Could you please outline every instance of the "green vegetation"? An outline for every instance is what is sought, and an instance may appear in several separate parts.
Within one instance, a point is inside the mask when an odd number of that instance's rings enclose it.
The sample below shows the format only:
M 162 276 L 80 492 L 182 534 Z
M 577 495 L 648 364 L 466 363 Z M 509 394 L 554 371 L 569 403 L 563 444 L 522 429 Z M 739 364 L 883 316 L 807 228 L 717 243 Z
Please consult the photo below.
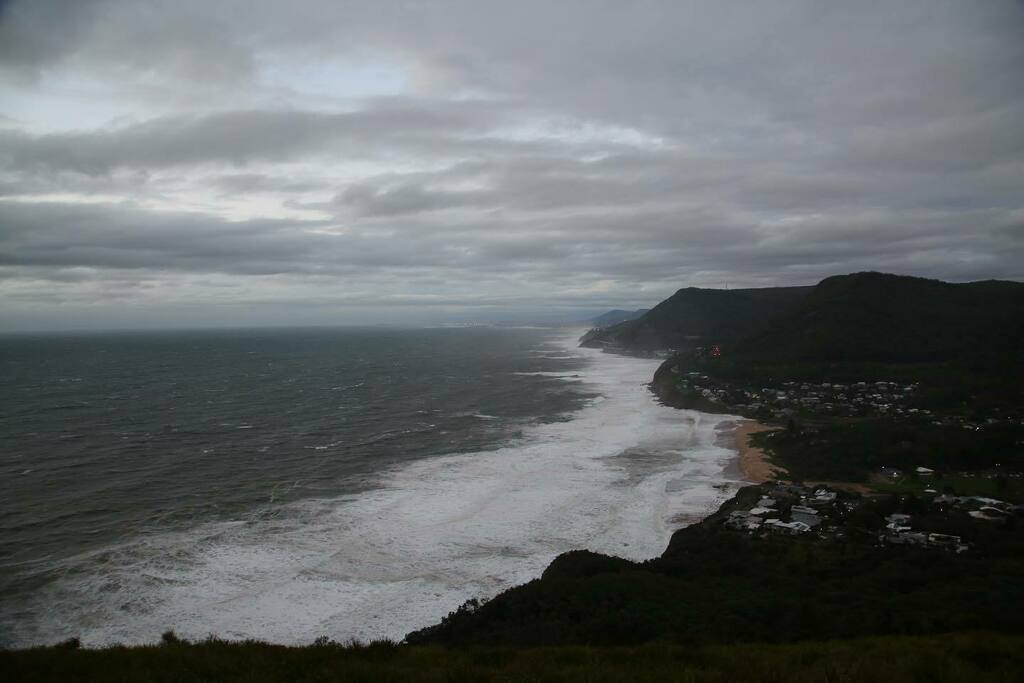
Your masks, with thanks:
M 567 681 L 571 682 L 674 681 L 693 683 L 852 681 L 876 683 L 1016 681 L 1024 664 L 1024 636 L 974 632 L 921 637 L 876 638 L 777 645 L 692 646 L 659 642 L 639 647 L 474 648 L 452 649 L 388 645 L 346 646 L 331 644 L 302 647 L 287 647 L 255 642 L 235 643 L 212 641 L 146 647 L 75 650 L 59 647 L 0 653 L 0 669 L 10 681 L 137 681 L 141 682 L 246 681 L 336 681 L 386 683 L 390 681 L 459 682 Z
M 558 557 L 539 579 L 507 591 L 483 604 L 472 600 L 437 625 L 408 635 L 408 643 L 338 644 L 323 639 L 308 647 L 288 647 L 256 642 L 184 642 L 168 632 L 160 645 L 86 650 L 75 644 L 0 653 L 0 669 L 10 681 L 277 681 L 624 681 L 780 681 L 845 680 L 868 681 L 1015 681 L 1024 660 L 1024 529 L 1012 523 L 977 523 L 964 513 L 943 511 L 911 496 L 840 497 L 830 536 L 753 536 L 724 526 L 732 510 L 748 508 L 772 490 L 766 486 L 750 486 L 701 523 L 676 532 L 662 557 L 641 564 L 580 550 Z M 896 511 L 912 514 L 916 530 L 960 535 L 971 547 L 963 555 L 939 549 L 877 545 L 877 534 Z
M 998 360 L 1008 354 L 1019 358 L 1024 330 L 1024 283 L 991 281 L 957 284 L 919 278 L 867 272 L 830 277 L 813 287 L 800 287 L 727 290 L 685 288 L 663 301 L 640 318 L 607 328 L 596 340 L 632 349 L 688 348 L 717 342 L 743 358 L 774 362 L 915 364 L 945 361 Z
M 586 344 L 640 351 L 671 348 L 685 354 L 699 347 L 720 346 L 721 356 L 686 357 L 688 367 L 724 380 L 766 387 L 785 381 L 836 381 L 886 380 L 921 384 L 920 408 L 988 415 L 1006 405 L 1018 409 L 1024 402 L 1024 283 L 993 281 L 959 284 L 877 273 L 858 273 L 827 278 L 814 287 L 743 290 L 682 289 L 640 318 L 588 335 Z
M 759 328 L 810 292 L 809 287 L 720 290 L 692 288 L 682 289 L 637 319 L 624 322 L 588 336 L 584 343 L 591 346 L 610 345 L 636 351 L 676 348 L 688 348 L 712 340 L 718 342 L 737 339 Z
M 608 645 L 637 644 L 659 639 L 704 644 L 731 642 L 786 642 L 886 634 L 923 634 L 959 630 L 987 629 L 1024 632 L 1024 588 L 1018 580 L 1024 570 L 1024 532 L 1016 524 L 975 522 L 965 514 L 929 515 L 919 510 L 919 502 L 888 497 L 860 505 L 842 522 L 846 530 L 831 541 L 813 536 L 755 538 L 720 525 L 732 508 L 762 495 L 762 487 L 748 487 L 716 514 L 694 526 L 676 532 L 664 555 L 640 565 L 580 551 L 560 556 L 540 579 L 510 590 L 478 608 L 452 613 L 439 625 L 408 636 L 415 644 L 536 646 L 577 644 Z M 965 554 L 910 547 L 879 547 L 876 535 L 888 513 L 911 510 L 926 531 L 961 534 L 973 547 Z
M 537 579 L 482 604 L 473 600 L 435 625 L 407 635 L 408 644 L 339 645 L 327 642 L 292 648 L 261 643 L 185 643 L 168 634 L 160 646 L 95 650 L 59 647 L 0 653 L 0 671 L 16 681 L 86 680 L 607 681 L 1016 681 L 1024 662 L 1024 528 L 1008 509 L 998 521 L 976 520 L 965 509 L 929 503 L 921 494 L 928 485 L 943 493 L 989 496 L 1015 502 L 1024 501 L 1024 480 L 1009 475 L 1024 469 L 1024 284 L 1005 282 L 955 284 L 872 273 L 827 278 L 815 287 L 723 291 L 686 288 L 637 319 L 588 333 L 584 344 L 638 351 L 672 348 L 684 351 L 657 371 L 653 387 L 671 404 L 715 412 L 727 411 L 734 393 L 753 407 L 757 390 L 788 381 L 842 382 L 887 381 L 915 383 L 914 405 L 898 418 L 797 416 L 784 428 L 753 437 L 794 480 L 870 482 L 887 496 L 839 498 L 822 534 L 756 536 L 724 526 L 731 510 L 748 511 L 769 489 L 747 486 L 710 518 L 675 533 L 663 556 L 640 564 L 581 550 L 562 555 Z M 912 514 L 915 533 L 957 535 L 968 550 L 880 544 L 890 514 Z M 734 390 L 702 393 L 687 380 L 689 370 L 732 384 Z M 898 468 L 906 477 L 879 480 L 881 468 Z M 934 478 L 915 478 L 919 465 L 936 470 Z M 774 414 L 789 418 L 803 407 Z
M 914 480 L 916 467 L 932 468 L 944 479 L 937 491 L 968 495 L 985 495 L 1015 502 L 1024 501 L 1024 483 L 1014 475 L 1024 471 L 1024 284 L 994 281 L 960 284 L 874 273 L 830 277 L 794 297 L 790 289 L 769 319 L 746 318 L 750 329 L 743 335 L 699 336 L 705 346 L 681 351 L 661 366 L 653 379 L 654 390 L 668 404 L 712 412 L 738 412 L 757 419 L 800 424 L 805 428 L 758 434 L 753 440 L 796 480 L 870 482 L 882 468 L 897 468 L 909 476 L 904 481 L 879 483 L 883 492 L 923 492 L 928 483 Z M 877 383 L 912 387 L 870 397 Z M 689 295 L 689 299 L 710 302 L 728 299 L 732 292 L 717 292 L 717 297 Z M 647 315 L 632 324 L 675 329 Z M 986 477 L 955 477 L 965 472 L 984 473 Z M 723 309 L 743 316 L 741 305 Z M 833 393 L 829 383 L 841 384 L 844 388 Z
M 997 499 L 1019 504 L 1024 503 L 1024 479 L 1017 477 L 1008 477 L 1000 475 L 991 476 L 956 476 L 924 478 L 913 476 L 903 477 L 892 481 L 876 482 L 871 486 L 877 492 L 921 496 L 927 489 L 959 496 L 979 496 Z
M 638 318 L 648 312 L 649 309 L 640 309 L 631 311 L 619 309 L 615 309 L 607 312 L 592 319 L 591 322 L 596 328 L 606 328 L 620 323 Z
M 796 304 L 736 345 L 737 352 L 744 357 L 803 362 L 838 362 L 904 364 L 997 359 L 1006 353 L 1019 356 L 1024 335 L 1024 284 L 992 281 L 962 284 L 876 273 L 859 273 L 826 278 Z
M 970 431 L 958 425 L 936 425 L 929 422 L 881 418 L 877 419 L 825 421 L 819 425 L 754 434 L 752 443 L 767 450 L 773 462 L 785 469 L 794 480 L 866 482 L 883 467 L 900 469 L 910 477 L 918 466 L 935 469 L 939 476 L 971 470 L 989 470 L 997 467 L 1008 472 L 1024 471 L 1024 425 L 1005 423 Z M 991 487 L 1002 487 L 997 498 L 1013 500 L 1012 495 L 1021 495 L 1024 484 L 1021 480 L 994 477 Z M 944 482 L 960 495 L 977 495 L 978 478 L 972 478 L 969 483 L 961 480 Z M 937 481 L 929 480 L 906 490 L 923 490 L 928 483 L 935 485 Z

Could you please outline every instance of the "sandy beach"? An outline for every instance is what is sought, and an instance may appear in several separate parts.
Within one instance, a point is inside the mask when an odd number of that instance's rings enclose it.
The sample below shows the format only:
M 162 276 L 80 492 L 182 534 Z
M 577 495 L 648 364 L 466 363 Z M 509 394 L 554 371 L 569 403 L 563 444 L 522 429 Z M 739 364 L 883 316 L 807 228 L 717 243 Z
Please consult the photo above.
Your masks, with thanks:
M 769 462 L 763 450 L 750 444 L 750 438 L 752 434 L 773 429 L 771 427 L 749 419 L 738 424 L 735 430 L 735 437 L 736 447 L 739 454 L 738 465 L 743 477 L 753 483 L 762 483 L 774 479 L 777 474 L 785 471 Z

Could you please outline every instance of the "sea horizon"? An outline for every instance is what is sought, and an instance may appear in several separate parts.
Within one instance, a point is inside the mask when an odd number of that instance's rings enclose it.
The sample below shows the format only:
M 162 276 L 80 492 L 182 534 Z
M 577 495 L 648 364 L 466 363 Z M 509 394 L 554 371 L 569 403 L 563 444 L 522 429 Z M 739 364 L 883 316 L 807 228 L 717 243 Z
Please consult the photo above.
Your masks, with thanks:
M 661 554 L 673 531 L 712 512 L 739 484 L 732 444 L 721 436 L 738 418 L 662 406 L 647 387 L 659 360 L 605 354 L 576 344 L 582 328 L 475 325 L 394 329 L 374 327 L 152 331 L 87 333 L 94 347 L 81 347 L 59 368 L 65 348 L 58 345 L 5 353 L 7 373 L 24 415 L 38 415 L 3 460 L 5 479 L 25 498 L 8 500 L 11 523 L 1 532 L 4 646 L 25 647 L 77 637 L 87 646 L 156 642 L 166 629 L 190 638 L 217 637 L 301 644 L 323 636 L 338 640 L 396 639 L 436 621 L 468 599 L 484 599 L 538 576 L 556 555 L 582 548 L 641 561 Z M 169 415 L 211 392 L 218 399 L 175 422 Z M 160 390 L 149 396 L 147 381 Z

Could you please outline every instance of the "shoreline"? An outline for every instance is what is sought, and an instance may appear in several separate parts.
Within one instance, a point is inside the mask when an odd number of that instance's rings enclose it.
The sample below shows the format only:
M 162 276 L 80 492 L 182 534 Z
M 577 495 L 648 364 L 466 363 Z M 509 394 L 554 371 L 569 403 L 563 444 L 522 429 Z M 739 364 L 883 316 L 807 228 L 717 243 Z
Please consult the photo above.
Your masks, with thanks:
M 633 474 L 624 469 L 640 442 L 686 444 L 697 433 L 678 411 L 658 403 L 646 386 L 659 361 L 576 349 L 577 329 L 540 333 L 526 355 L 579 356 L 580 360 L 556 364 L 551 381 L 571 387 L 584 382 L 583 393 L 603 396 L 603 401 L 585 401 L 564 420 L 532 424 L 491 450 L 469 448 L 401 463 L 382 471 L 380 489 L 276 505 L 273 520 L 229 527 L 230 533 L 208 533 L 201 524 L 145 539 L 125 538 L 143 568 L 168 556 L 184 558 L 164 568 L 191 590 L 179 593 L 172 584 L 138 583 L 134 569 L 119 561 L 100 568 L 86 563 L 73 576 L 57 578 L 59 588 L 77 599 L 55 606 L 46 595 L 24 595 L 33 617 L 0 638 L 9 648 L 45 645 L 74 635 L 88 648 L 120 643 L 151 645 L 170 627 L 182 638 L 199 639 L 207 634 L 288 644 L 308 643 L 321 635 L 355 640 L 395 639 L 438 622 L 470 598 L 485 598 L 540 578 L 555 557 L 582 548 L 639 562 L 663 555 L 676 528 L 704 518 L 718 507 L 716 491 L 704 485 L 704 471 L 713 468 L 709 463 L 693 469 L 684 457 L 675 473 L 637 457 Z M 91 590 L 113 572 L 123 588 L 109 594 Z M 229 605 L 213 611 L 200 595 L 213 592 L 226 597 Z M 147 610 L 124 615 L 119 606 L 145 601 Z M 311 579 L 295 580 L 309 565 L 321 568 Z M 260 616 L 278 609 L 270 624 Z M 214 539 L 209 543 L 192 543 L 195 536 Z M 617 486 L 623 471 L 626 475 L 629 486 Z M 572 503 L 572 516 L 560 514 Z M 732 456 L 716 450 L 716 459 Z M 281 609 L 283 592 L 289 602 Z M 601 514 L 614 507 L 616 515 Z
M 738 423 L 734 431 L 735 446 L 737 453 L 737 464 L 743 478 L 751 483 L 759 484 L 774 480 L 783 470 L 770 462 L 763 449 L 750 444 L 750 438 L 753 434 L 774 429 L 770 426 L 753 420 L 744 420 Z

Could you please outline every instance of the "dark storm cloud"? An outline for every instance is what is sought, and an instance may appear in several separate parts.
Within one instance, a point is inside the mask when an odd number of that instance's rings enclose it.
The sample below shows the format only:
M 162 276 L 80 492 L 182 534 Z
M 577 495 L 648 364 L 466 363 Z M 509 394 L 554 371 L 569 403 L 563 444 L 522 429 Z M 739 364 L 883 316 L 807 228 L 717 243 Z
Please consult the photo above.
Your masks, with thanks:
M 787 266 L 808 267 L 846 261 L 869 268 L 872 262 L 893 262 L 912 250 L 928 265 L 928 258 L 947 251 L 974 255 L 974 268 L 990 269 L 993 276 L 1008 276 L 1024 254 L 1024 246 L 1007 238 L 1005 229 L 963 230 L 963 224 L 992 225 L 995 217 L 986 211 L 952 216 L 917 212 L 905 217 L 914 230 L 892 231 L 887 214 L 851 214 L 825 223 L 819 218 L 781 229 L 761 229 L 711 214 L 681 222 L 675 212 L 567 218 L 554 227 L 544 220 L 451 225 L 442 230 L 424 230 L 421 223 L 391 224 L 388 229 L 335 232 L 327 221 L 248 220 L 229 221 L 202 214 L 145 211 L 126 206 L 0 203 L 0 265 L 66 268 L 79 267 L 229 273 L 244 275 L 276 274 L 357 276 L 374 272 L 401 280 L 403 269 L 443 269 L 469 287 L 481 272 L 503 272 L 514 278 L 529 273 L 555 279 L 565 272 L 615 278 L 634 283 L 685 277 L 687 271 L 709 268 L 762 271 Z M 981 278 L 985 274 L 964 266 L 958 272 Z
M 10 0 L 0 5 L 0 68 L 20 80 L 32 80 L 68 62 L 85 62 L 88 67 L 121 71 L 122 76 L 133 70 L 151 78 L 155 72 L 172 74 L 178 78 L 225 81 L 251 75 L 254 67 L 252 53 L 244 44 L 244 38 L 232 30 L 233 19 L 230 14 L 217 16 L 187 3 L 160 3 L 107 0 Z
M 315 246 L 291 243 L 284 234 L 293 224 L 271 221 L 250 221 L 244 224 L 235 224 L 213 217 L 195 214 L 144 211 L 127 207 L 95 205 L 0 203 L 0 264 L 11 266 L 33 266 L 119 268 L 164 268 L 186 270 L 220 270 L 271 273 L 280 270 L 279 264 L 302 260 Z
M 149 211 L 123 206 L 94 204 L 71 207 L 60 203 L 0 203 L 0 265 L 142 269 L 152 268 L 169 271 L 230 273 L 248 275 L 292 273 L 301 275 L 338 274 L 385 267 L 440 266 L 468 259 L 464 250 L 455 248 L 438 236 L 408 234 L 394 241 L 389 234 L 342 234 L 328 232 L 329 225 L 322 221 L 252 220 L 235 222 L 204 214 Z
M 27 76 L 33 75 L 42 66 L 62 57 L 69 52 L 73 52 L 94 20 L 97 3 L 86 0 L 39 0 L 35 2 L 19 2 L 12 0 L 0 1 L 0 61 L 9 71 L 20 71 Z
M 878 269 L 960 280 L 1024 277 L 1024 85 L 1024 7 L 1018 2 L 720 2 L 561 3 L 452 1 L 442 3 L 244 2 L 16 2 L 0 9 L 0 73 L 25 98 L 66 92 L 68 82 L 104 82 L 127 116 L 104 125 L 52 125 L 31 127 L 20 110 L 0 127 L 0 275 L 9 283 L 52 281 L 57 289 L 87 268 L 89 283 L 111 276 L 104 295 L 167 272 L 195 283 L 202 275 L 278 279 L 357 305 L 413 299 L 495 305 L 538 294 L 563 303 L 650 305 L 683 284 L 804 284 L 831 273 Z M 395 78 L 395 94 L 365 96 L 379 78 L 337 66 L 372 63 Z M 49 296 L 46 286 L 14 285 L 12 296 Z M 260 209 L 301 218 L 251 219 Z

